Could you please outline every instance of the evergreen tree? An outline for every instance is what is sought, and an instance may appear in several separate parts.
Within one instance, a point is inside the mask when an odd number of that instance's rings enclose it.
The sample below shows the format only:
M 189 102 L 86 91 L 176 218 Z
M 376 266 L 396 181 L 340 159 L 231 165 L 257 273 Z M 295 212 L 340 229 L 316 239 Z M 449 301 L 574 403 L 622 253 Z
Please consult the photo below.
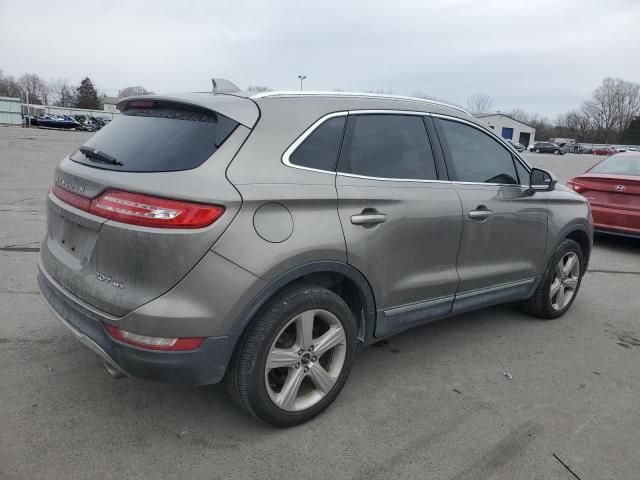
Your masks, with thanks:
M 632 120 L 629 125 L 624 135 L 623 142 L 624 144 L 635 145 L 640 145 L 640 116 Z
M 77 88 L 76 93 L 75 108 L 94 109 L 101 109 L 101 103 L 98 97 L 97 91 L 93 83 L 89 77 L 85 77 Z

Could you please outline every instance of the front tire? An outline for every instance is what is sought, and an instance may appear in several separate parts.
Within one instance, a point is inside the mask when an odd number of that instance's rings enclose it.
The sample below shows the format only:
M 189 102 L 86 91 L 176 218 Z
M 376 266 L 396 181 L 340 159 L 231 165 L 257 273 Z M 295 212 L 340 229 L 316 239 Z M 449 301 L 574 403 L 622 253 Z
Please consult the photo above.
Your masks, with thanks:
M 584 272 L 583 264 L 584 260 L 582 249 L 578 243 L 570 239 L 565 239 L 559 246 L 551 259 L 533 296 L 523 302 L 525 310 L 539 318 L 550 319 L 562 316 L 571 306 L 576 297 L 581 284 L 582 276 Z
M 535 151 L 534 149 L 535 153 L 540 153 L 540 149 L 535 149 Z
M 356 325 L 354 315 L 342 298 L 325 288 L 314 286 L 302 286 L 288 290 L 277 296 L 261 311 L 242 339 L 233 357 L 226 375 L 227 388 L 236 402 L 249 413 L 258 419 L 278 427 L 288 427 L 304 423 L 320 413 L 332 403 L 345 384 L 355 357 L 356 347 Z
M 556 149 L 553 153 L 556 155 L 557 155 L 561 152 L 560 151 Z

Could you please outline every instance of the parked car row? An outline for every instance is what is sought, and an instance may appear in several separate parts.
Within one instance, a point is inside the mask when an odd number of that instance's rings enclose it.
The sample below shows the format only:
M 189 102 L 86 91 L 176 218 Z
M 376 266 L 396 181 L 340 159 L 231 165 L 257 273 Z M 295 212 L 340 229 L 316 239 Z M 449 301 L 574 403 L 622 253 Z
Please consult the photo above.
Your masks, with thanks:
M 79 126 L 75 128 L 78 130 L 93 132 L 99 130 L 111 121 L 111 119 L 104 117 L 98 117 L 82 115 L 75 115 L 74 118 L 79 122 Z
M 36 115 L 23 115 L 23 126 L 28 126 L 26 125 L 49 128 L 68 130 L 77 130 L 93 132 L 100 130 L 104 126 L 112 120 L 105 117 L 98 117 L 82 115 L 58 115 L 45 113 L 41 113 Z
M 640 151 L 640 146 L 611 145 L 603 144 L 586 144 L 569 142 L 565 143 L 557 143 L 546 141 L 538 141 L 529 147 L 529 151 L 537 153 L 551 153 L 559 155 L 566 153 L 580 153 L 610 156 L 619 153 L 630 151 Z
M 618 145 L 596 144 L 590 144 L 582 143 L 577 145 L 576 153 L 581 153 L 601 155 L 607 155 L 607 156 L 628 151 L 640 151 L 640 146 L 628 145 Z

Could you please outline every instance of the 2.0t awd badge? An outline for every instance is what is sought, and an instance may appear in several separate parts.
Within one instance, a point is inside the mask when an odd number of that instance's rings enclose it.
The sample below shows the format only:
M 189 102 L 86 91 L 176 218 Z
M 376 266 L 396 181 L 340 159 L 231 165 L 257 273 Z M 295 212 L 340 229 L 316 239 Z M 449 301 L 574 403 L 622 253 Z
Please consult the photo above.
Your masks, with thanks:
M 114 280 L 110 277 L 105 275 L 98 272 L 95 272 L 95 277 L 98 281 L 105 282 L 109 285 L 120 289 L 124 289 L 125 287 L 123 283 L 120 283 Z

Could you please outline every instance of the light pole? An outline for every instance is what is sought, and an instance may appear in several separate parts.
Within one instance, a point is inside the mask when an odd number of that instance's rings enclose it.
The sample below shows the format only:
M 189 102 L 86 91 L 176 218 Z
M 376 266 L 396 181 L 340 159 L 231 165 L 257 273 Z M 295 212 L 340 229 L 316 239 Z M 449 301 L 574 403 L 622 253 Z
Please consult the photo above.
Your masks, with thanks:
M 302 92 L 303 88 L 303 81 L 308 77 L 305 75 L 298 75 L 298 77 L 297 77 L 300 81 L 300 89 Z

